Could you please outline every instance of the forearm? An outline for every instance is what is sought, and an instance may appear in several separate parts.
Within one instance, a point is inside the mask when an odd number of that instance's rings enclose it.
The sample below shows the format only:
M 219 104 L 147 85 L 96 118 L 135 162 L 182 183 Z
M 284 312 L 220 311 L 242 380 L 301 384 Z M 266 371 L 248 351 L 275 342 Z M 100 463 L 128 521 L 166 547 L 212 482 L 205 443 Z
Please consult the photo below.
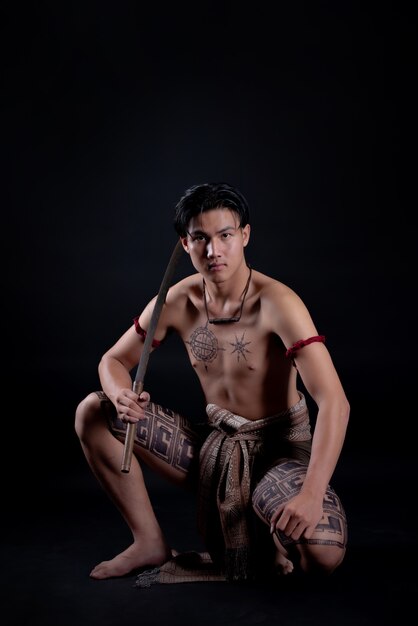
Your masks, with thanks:
M 333 402 L 328 405 L 322 404 L 319 408 L 312 443 L 311 457 L 302 490 L 323 497 L 336 467 L 343 446 L 347 428 L 349 413 L 348 404 L 344 401 Z
M 113 357 L 106 356 L 102 358 L 99 364 L 98 369 L 99 376 L 102 387 L 103 390 L 113 403 L 115 403 L 115 399 L 120 391 L 121 389 L 132 388 L 132 378 L 129 370 L 119 361 Z

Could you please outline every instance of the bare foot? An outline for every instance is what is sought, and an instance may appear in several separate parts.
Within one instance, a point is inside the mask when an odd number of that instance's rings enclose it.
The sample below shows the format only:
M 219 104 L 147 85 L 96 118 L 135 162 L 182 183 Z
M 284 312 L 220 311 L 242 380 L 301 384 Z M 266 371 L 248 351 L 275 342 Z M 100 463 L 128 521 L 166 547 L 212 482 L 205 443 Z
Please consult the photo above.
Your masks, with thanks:
M 275 570 L 277 575 L 285 575 L 289 574 L 293 572 L 294 566 L 293 562 L 288 558 L 288 554 L 286 550 L 279 540 L 275 533 L 273 536 L 273 540 L 276 547 L 275 559 L 274 560 Z
M 277 575 L 285 575 L 289 574 L 293 572 L 294 566 L 292 562 L 277 550 L 275 558 L 275 570 Z
M 90 577 L 99 580 L 125 576 L 140 568 L 147 566 L 154 567 L 163 564 L 172 557 L 172 552 L 169 548 L 153 549 L 145 549 L 143 544 L 134 543 L 111 560 L 101 562 L 95 566 L 90 573 Z

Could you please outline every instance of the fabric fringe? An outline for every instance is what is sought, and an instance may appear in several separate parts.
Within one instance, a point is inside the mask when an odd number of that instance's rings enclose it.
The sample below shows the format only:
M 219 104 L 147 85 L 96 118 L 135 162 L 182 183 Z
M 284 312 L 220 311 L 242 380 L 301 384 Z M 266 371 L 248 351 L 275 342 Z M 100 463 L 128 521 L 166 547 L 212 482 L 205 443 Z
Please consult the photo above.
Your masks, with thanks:
M 134 586 L 141 589 L 150 587 L 155 584 L 166 584 L 196 582 L 226 581 L 225 573 L 215 566 L 208 552 L 199 553 L 194 551 L 179 554 L 161 566 L 146 570 L 137 575 L 136 581 Z
M 154 584 L 158 582 L 158 578 L 160 573 L 160 567 L 155 567 L 155 568 L 144 571 L 137 575 L 136 581 L 134 586 L 140 588 L 149 588 Z
M 229 581 L 247 581 L 253 579 L 251 564 L 250 551 L 247 546 L 242 546 L 234 549 L 227 549 L 225 552 L 225 563 L 226 579 Z

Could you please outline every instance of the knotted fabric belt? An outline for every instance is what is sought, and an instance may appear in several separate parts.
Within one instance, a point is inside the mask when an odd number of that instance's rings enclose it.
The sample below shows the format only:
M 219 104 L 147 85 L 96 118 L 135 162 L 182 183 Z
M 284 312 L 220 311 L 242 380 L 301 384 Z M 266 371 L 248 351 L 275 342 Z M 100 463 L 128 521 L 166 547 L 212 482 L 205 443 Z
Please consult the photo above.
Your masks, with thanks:
M 309 417 L 304 396 L 299 391 L 300 399 L 296 405 L 276 415 L 256 420 L 249 420 L 233 413 L 214 404 L 208 404 L 206 408 L 209 424 L 214 428 L 200 450 L 200 475 L 198 499 L 198 526 L 212 559 L 222 567 L 228 580 L 246 580 L 254 577 L 254 552 L 252 548 L 254 516 L 251 505 L 251 494 L 253 486 L 253 469 L 256 459 L 266 451 L 266 438 L 277 438 L 277 451 L 280 442 L 299 440 L 307 441 L 311 439 Z M 272 448 L 270 440 L 268 448 Z

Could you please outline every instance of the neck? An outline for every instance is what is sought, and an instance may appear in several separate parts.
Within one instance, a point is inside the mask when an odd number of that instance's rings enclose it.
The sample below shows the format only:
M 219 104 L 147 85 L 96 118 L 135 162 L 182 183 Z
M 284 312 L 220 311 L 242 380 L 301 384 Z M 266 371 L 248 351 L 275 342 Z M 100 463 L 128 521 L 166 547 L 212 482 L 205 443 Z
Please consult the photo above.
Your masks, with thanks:
M 247 265 L 248 270 L 249 270 L 244 287 L 241 292 L 239 298 L 240 302 L 234 308 L 228 307 L 228 310 L 234 314 L 227 316 L 228 315 L 222 316 L 223 315 L 215 316 L 211 315 L 209 308 L 206 291 L 207 291 L 205 280 L 203 278 L 203 298 L 208 322 L 212 324 L 221 324 L 239 322 L 243 311 L 245 301 L 250 284 L 252 272 L 251 266 Z M 222 312 L 226 304 L 230 302 L 231 298 L 229 297 L 225 299 L 223 307 L 219 310 Z M 211 297 L 212 307 L 215 298 Z

